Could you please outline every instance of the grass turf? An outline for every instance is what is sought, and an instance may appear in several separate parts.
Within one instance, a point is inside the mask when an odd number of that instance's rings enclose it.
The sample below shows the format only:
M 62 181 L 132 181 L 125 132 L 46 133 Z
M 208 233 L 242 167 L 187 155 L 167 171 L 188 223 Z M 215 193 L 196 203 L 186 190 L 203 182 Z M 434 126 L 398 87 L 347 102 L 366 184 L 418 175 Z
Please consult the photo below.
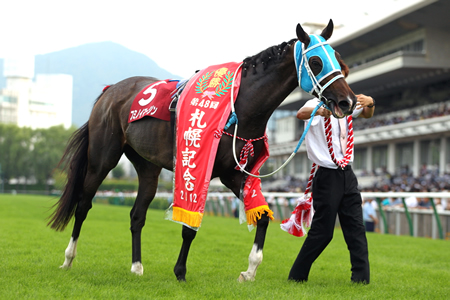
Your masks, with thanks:
M 272 222 L 268 230 L 263 260 L 254 282 L 238 283 L 239 272 L 247 270 L 249 254 L 254 240 L 254 231 L 249 233 L 245 225 L 239 225 L 237 219 L 206 216 L 192 245 L 187 264 L 187 283 L 178 283 L 172 271 L 181 245 L 181 225 L 164 220 L 164 211 L 149 210 L 142 238 L 143 276 L 137 276 L 131 273 L 131 235 L 129 231 L 129 207 L 94 204 L 82 229 L 78 245 L 78 254 L 70 270 L 58 269 L 64 260 L 64 251 L 70 239 L 72 224 L 62 234 L 46 227 L 46 218 L 57 199 L 49 197 L 15 195 L 0 195 L 0 299 L 197 299 L 290 299 L 294 298 L 333 299 L 445 299 L 450 297 L 450 241 L 367 233 L 371 268 L 371 283 L 367 285 L 355 285 L 350 282 L 350 268 L 349 255 L 340 230 L 336 230 L 333 240 L 313 265 L 308 283 L 299 284 L 287 281 L 287 275 L 304 239 L 291 236 L 280 230 L 278 222 Z

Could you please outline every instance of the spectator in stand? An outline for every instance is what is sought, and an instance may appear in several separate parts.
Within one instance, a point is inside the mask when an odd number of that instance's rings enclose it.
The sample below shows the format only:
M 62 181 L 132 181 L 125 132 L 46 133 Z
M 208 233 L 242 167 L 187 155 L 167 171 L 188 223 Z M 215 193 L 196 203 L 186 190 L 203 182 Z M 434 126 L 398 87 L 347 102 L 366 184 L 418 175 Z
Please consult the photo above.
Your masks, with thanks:
M 402 116 L 406 111 L 398 111 L 399 116 L 394 116 L 390 115 L 389 117 L 380 116 L 369 120 L 363 120 L 354 124 L 355 129 L 359 130 L 369 128 L 373 128 L 382 126 L 386 126 L 395 124 L 407 122 L 427 119 L 431 118 L 438 117 L 450 114 L 450 102 L 448 101 L 434 108 L 424 107 L 421 109 L 419 115 L 417 112 L 417 108 L 410 110 L 408 116 Z
M 418 204 L 418 201 L 416 197 L 415 196 L 411 196 L 406 198 L 405 197 L 405 202 L 408 208 L 416 208 Z
M 233 197 L 232 200 L 231 204 L 233 216 L 236 218 L 240 217 L 239 216 L 239 207 L 240 203 L 238 202 L 240 202 L 239 198 L 235 197 Z
M 436 198 L 435 201 L 435 203 L 436 211 L 440 212 L 444 211 L 444 206 L 442 204 L 442 200 L 440 198 Z
M 376 224 L 378 223 L 378 219 L 374 208 L 372 204 L 373 200 L 372 198 L 367 198 L 369 199 L 365 199 L 363 206 L 363 220 L 365 225 L 366 231 L 367 232 L 374 232 Z
M 387 197 L 386 198 L 382 200 L 381 205 L 384 206 L 390 206 L 392 202 L 391 198 Z
M 390 203 L 390 206 L 395 207 L 403 207 L 403 202 L 401 197 L 399 197 L 397 198 Z
M 417 208 L 422 209 L 431 209 L 431 203 L 429 198 L 427 197 L 425 198 L 420 198 L 418 202 Z
M 447 206 L 446 204 L 445 210 L 450 210 L 450 201 L 447 201 Z
M 417 208 L 422 209 L 430 209 L 431 207 L 431 203 L 429 198 L 428 197 L 418 198 Z M 420 191 L 423 193 L 429 192 L 428 191 L 428 189 L 424 188 Z

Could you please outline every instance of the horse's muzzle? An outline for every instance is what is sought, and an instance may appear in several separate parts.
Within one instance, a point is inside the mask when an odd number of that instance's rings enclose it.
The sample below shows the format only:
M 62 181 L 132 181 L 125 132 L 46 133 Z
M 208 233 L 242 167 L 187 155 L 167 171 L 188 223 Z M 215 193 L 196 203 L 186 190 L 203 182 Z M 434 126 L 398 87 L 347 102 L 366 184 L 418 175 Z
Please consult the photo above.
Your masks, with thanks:
M 351 114 L 352 114 L 356 102 L 352 101 L 348 99 L 343 99 L 345 100 L 340 100 L 336 106 L 336 102 L 332 100 L 330 101 L 329 106 L 334 117 L 338 118 L 342 118 Z

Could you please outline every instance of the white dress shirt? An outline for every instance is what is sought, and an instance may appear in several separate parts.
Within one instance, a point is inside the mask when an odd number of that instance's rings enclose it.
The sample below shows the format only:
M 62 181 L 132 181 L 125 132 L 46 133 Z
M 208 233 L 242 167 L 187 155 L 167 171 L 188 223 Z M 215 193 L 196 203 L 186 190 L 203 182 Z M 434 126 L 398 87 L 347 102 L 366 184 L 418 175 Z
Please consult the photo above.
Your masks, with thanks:
M 332 160 L 328 149 L 324 124 L 324 117 L 315 115 L 305 138 L 308 158 L 313 162 L 320 166 L 332 169 L 337 169 L 338 167 Z M 332 129 L 332 143 L 335 156 L 338 161 L 344 158 L 345 148 L 343 151 L 340 141 L 340 131 L 339 120 L 333 116 L 330 116 Z M 316 107 L 319 103 L 319 99 L 315 98 L 305 102 L 304 107 Z M 352 118 L 355 119 L 361 114 L 363 108 L 355 109 L 352 114 Z M 353 162 L 353 152 L 349 162 Z M 309 120 L 305 120 L 305 128 L 309 121 Z M 346 128 L 348 131 L 348 123 Z M 347 124 L 346 118 L 345 121 Z

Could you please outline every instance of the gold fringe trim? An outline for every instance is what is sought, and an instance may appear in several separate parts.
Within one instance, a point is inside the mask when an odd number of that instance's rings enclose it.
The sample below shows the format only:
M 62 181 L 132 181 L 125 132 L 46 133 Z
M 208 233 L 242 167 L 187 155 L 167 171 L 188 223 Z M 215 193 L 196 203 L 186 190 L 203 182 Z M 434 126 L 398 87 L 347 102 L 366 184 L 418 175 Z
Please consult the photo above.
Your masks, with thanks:
M 203 213 L 196 212 L 192 212 L 181 208 L 179 207 L 173 207 L 172 218 L 175 221 L 181 222 L 188 225 L 192 227 L 200 227 L 202 221 L 203 215 Z
M 263 205 L 246 211 L 246 216 L 248 225 L 252 225 L 256 226 L 258 221 L 264 213 L 267 213 L 270 219 L 274 220 L 273 214 L 273 210 L 272 212 L 267 205 Z

